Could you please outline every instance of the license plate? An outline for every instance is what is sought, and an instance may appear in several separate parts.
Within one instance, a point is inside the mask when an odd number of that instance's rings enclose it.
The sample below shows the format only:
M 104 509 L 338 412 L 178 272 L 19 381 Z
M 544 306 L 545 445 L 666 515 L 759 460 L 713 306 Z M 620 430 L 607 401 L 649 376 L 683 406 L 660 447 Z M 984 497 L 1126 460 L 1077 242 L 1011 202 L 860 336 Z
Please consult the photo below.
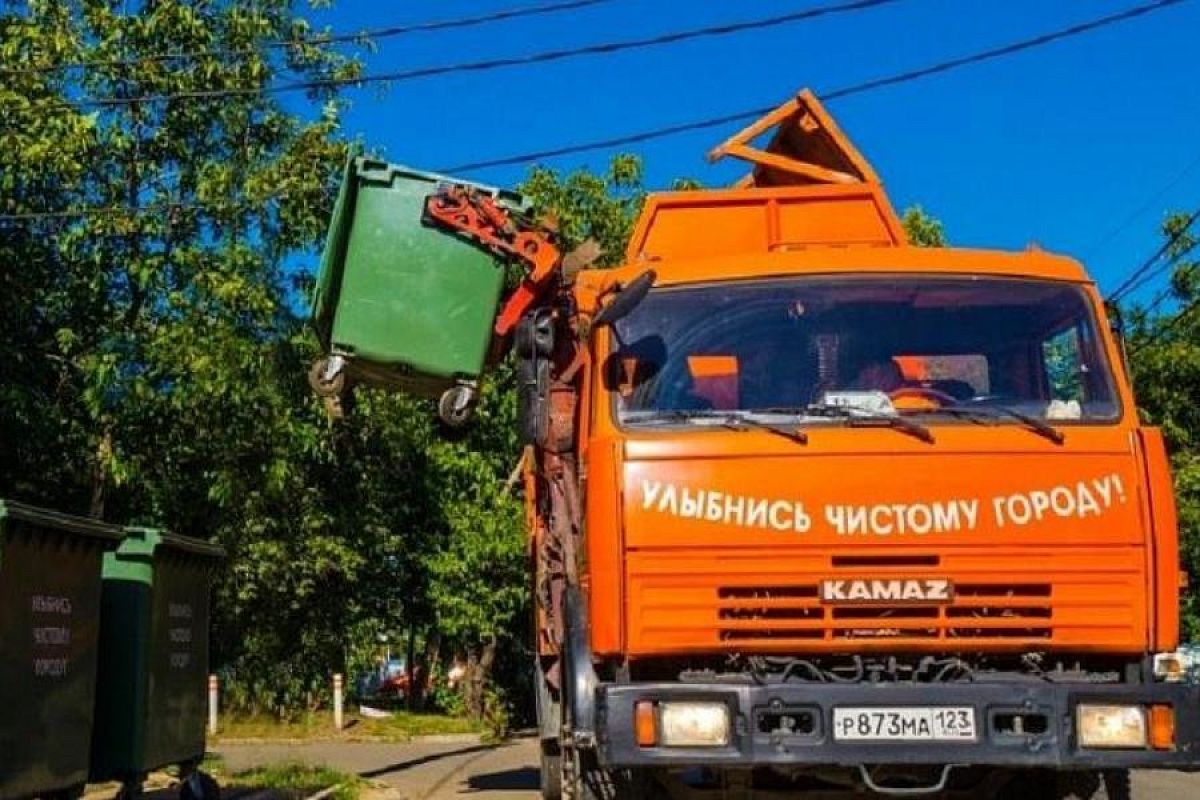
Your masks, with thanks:
M 974 710 L 969 707 L 841 707 L 834 709 L 833 732 L 835 740 L 852 741 L 874 740 L 881 741 L 954 741 L 973 742 L 977 739 Z

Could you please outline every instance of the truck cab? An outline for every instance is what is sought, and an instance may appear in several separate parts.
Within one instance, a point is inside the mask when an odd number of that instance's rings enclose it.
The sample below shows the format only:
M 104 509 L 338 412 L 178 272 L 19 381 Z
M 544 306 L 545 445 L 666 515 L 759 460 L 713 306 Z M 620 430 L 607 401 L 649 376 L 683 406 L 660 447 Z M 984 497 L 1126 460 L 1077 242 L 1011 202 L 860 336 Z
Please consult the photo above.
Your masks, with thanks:
M 536 319 L 517 335 L 517 356 L 533 386 L 522 402 L 532 431 L 526 478 L 538 621 L 538 679 L 545 794 L 638 796 L 846 789 L 896 795 L 966 788 L 986 796 L 1121 796 L 1130 767 L 1192 769 L 1200 762 L 1200 690 L 1184 680 L 1178 655 L 1180 570 L 1172 488 L 1162 436 L 1140 422 L 1119 337 L 1093 281 L 1077 261 L 1033 248 L 1020 253 L 910 246 L 875 172 L 807 91 L 724 143 L 713 155 L 747 160 L 752 170 L 735 188 L 652 195 L 636 226 L 622 268 L 580 272 L 570 292 L 581 323 L 539 350 Z M 639 300 L 604 320 L 606 304 L 636 285 Z

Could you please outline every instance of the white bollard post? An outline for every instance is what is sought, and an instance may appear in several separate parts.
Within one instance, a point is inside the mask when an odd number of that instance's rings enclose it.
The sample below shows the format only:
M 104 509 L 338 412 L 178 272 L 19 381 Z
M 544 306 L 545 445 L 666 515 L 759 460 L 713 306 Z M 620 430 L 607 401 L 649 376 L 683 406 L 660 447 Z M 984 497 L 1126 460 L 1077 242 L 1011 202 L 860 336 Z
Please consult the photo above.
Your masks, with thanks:
M 219 685 L 218 678 L 215 674 L 208 677 L 208 734 L 213 735 L 217 734 L 218 722 L 219 698 Z
M 340 731 L 343 727 L 343 675 L 339 673 L 333 675 L 333 705 L 334 725 L 335 729 Z

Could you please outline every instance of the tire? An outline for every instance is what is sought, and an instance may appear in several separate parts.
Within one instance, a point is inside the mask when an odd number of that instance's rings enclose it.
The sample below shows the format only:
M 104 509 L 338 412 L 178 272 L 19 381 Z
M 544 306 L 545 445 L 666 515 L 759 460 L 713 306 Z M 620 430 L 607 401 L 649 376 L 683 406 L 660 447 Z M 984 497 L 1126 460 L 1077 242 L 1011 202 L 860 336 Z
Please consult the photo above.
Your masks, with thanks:
M 327 380 L 325 378 L 325 373 L 328 367 L 329 359 L 324 357 L 313 362 L 308 373 L 308 382 L 313 391 L 319 396 L 325 398 L 338 396 L 344 391 L 346 384 L 346 376 L 344 370 L 340 370 Z
M 1109 770 L 1102 773 L 1102 780 L 1107 800 L 1132 800 L 1133 794 L 1131 783 L 1131 775 L 1129 770 Z
M 540 763 L 540 789 L 543 800 L 561 800 L 563 794 L 562 777 L 562 754 L 556 740 L 547 740 L 540 743 L 541 756 Z
M 220 800 L 220 790 L 216 780 L 204 772 L 196 770 L 180 785 L 179 794 L 180 800 Z
M 1026 770 L 1017 773 L 998 795 L 1003 800 L 1102 800 L 1133 800 L 1129 770 L 1082 771 Z
M 570 800 L 655 800 L 666 796 L 659 785 L 645 770 L 605 769 L 597 763 L 594 750 L 578 752 L 574 780 L 573 790 L 570 794 Z
M 440 420 L 451 429 L 463 428 L 474 416 L 477 397 L 475 390 L 471 387 L 458 386 L 444 391 L 438 402 L 438 415 Z

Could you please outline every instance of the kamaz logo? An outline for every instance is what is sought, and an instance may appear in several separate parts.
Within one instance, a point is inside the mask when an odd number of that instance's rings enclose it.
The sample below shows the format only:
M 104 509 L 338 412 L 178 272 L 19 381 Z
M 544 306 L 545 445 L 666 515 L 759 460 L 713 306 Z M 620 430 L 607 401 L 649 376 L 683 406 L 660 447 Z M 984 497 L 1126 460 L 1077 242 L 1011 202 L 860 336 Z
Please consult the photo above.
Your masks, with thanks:
M 821 601 L 827 603 L 950 603 L 953 599 L 952 585 L 948 579 L 828 579 L 821 582 L 820 593 Z

